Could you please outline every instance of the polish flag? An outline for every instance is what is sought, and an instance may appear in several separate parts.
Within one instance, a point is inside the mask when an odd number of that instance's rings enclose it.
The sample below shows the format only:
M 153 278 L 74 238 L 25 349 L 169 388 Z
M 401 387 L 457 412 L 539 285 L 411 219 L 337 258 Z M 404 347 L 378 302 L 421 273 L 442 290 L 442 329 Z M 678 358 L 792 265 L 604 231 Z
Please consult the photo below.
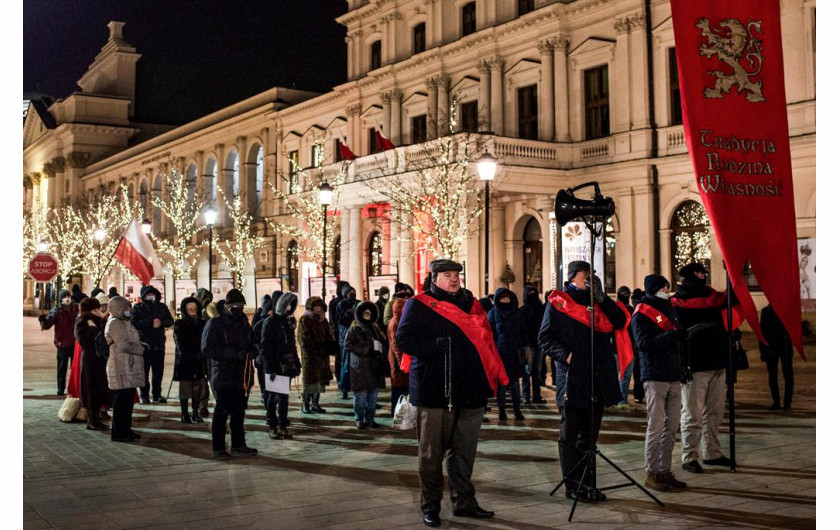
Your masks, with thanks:
M 119 243 L 114 255 L 118 261 L 124 266 L 144 284 L 148 285 L 152 277 L 162 275 L 163 270 L 157 257 L 149 237 L 143 233 L 139 224 L 136 219 L 132 219 Z
M 377 147 L 378 151 L 384 151 L 394 149 L 395 145 L 388 139 L 383 136 L 378 130 L 375 130 L 375 135 Z

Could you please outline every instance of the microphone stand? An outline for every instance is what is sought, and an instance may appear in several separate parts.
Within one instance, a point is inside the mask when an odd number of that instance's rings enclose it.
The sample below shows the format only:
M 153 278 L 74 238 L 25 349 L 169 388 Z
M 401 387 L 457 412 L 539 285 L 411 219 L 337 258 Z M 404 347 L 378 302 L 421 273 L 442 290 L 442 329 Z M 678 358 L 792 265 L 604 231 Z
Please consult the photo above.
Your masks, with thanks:
M 592 481 L 592 489 L 597 491 L 596 455 L 600 457 L 630 482 L 606 487 L 600 490 L 604 491 L 635 486 L 652 499 L 660 506 L 664 507 L 663 503 L 648 490 L 597 449 L 595 441 L 595 404 L 596 400 L 594 385 L 595 375 L 594 364 L 595 308 L 594 291 L 590 283 L 590 327 L 590 385 L 589 446 L 582 457 L 569 473 L 570 477 L 583 464 L 583 471 L 577 488 L 573 504 L 567 520 L 571 523 L 588 473 L 591 469 Z M 590 268 L 594 273 L 594 251 L 596 238 L 601 235 L 606 220 L 602 216 L 600 230 L 596 222 L 598 216 L 583 217 L 586 226 L 590 233 Z M 554 495 L 561 486 L 568 481 L 573 482 L 575 481 L 564 476 L 560 483 L 551 491 L 550 496 Z

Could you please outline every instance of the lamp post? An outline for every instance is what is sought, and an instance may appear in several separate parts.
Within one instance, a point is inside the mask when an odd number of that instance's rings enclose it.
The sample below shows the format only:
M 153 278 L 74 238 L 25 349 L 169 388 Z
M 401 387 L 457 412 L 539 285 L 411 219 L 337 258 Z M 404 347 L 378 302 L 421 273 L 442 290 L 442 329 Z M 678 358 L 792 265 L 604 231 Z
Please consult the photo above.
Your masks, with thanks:
M 97 228 L 94 232 L 94 237 L 97 242 L 97 269 L 101 261 L 101 244 L 104 239 L 106 235 L 105 231 L 101 228 Z M 97 270 L 97 276 L 96 287 L 99 288 L 102 276 L 104 271 Z
M 326 273 L 327 251 L 327 207 L 332 202 L 333 194 L 333 188 L 328 182 L 323 181 L 319 188 L 319 201 L 323 208 L 323 227 L 322 262 L 322 298 L 326 303 Z
M 211 205 L 206 208 L 204 212 L 204 218 L 209 230 L 209 246 L 208 259 L 209 263 L 208 272 L 208 288 L 212 297 L 212 252 L 213 230 L 213 226 L 216 221 L 218 212 L 215 207 Z
M 490 202 L 489 183 L 494 180 L 497 167 L 497 159 L 489 153 L 486 150 L 477 161 L 477 169 L 479 174 L 480 180 L 484 181 L 485 188 L 484 209 L 485 213 L 484 234 L 484 286 L 485 296 L 489 295 L 489 222 Z

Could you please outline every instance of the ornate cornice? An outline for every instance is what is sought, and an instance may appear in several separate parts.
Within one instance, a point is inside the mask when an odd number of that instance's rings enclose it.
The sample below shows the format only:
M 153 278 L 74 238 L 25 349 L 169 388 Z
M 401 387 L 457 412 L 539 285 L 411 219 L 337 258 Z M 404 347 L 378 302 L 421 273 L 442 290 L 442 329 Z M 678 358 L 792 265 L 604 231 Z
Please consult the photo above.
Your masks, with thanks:
M 77 151 L 73 151 L 66 156 L 66 160 L 70 167 L 76 169 L 82 169 L 86 167 L 91 157 L 91 153 L 87 152 Z
M 636 13 L 628 16 L 615 19 L 614 24 L 614 28 L 617 34 L 625 33 L 629 33 L 634 30 L 642 28 L 645 23 L 645 17 L 643 13 Z
M 490 73 L 491 69 L 491 68 L 487 61 L 486 60 L 482 60 L 477 63 L 476 67 L 480 74 L 486 74 Z
M 355 103 L 357 104 L 352 104 L 345 107 L 345 112 L 348 117 L 356 117 L 360 115 L 362 110 L 362 107 L 360 103 Z

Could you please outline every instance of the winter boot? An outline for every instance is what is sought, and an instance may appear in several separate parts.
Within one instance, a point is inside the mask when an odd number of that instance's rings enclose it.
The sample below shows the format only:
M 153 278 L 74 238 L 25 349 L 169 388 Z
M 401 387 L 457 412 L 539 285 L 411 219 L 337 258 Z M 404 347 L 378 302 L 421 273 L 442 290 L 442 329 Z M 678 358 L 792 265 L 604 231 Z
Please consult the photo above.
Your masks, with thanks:
M 191 419 L 190 415 L 188 411 L 188 399 L 180 399 L 181 411 L 181 421 L 186 424 L 190 424 L 193 423 Z
M 192 416 L 191 417 L 193 423 L 204 423 L 204 419 L 201 417 L 199 409 L 200 408 L 198 400 L 193 400 Z
M 279 432 L 278 428 L 270 428 L 269 431 L 269 435 L 270 439 L 274 440 L 278 440 L 283 438 Z
M 645 483 L 645 487 L 662 492 L 666 492 L 671 490 L 671 486 L 666 476 L 662 473 L 648 471 Z
M 301 408 L 301 412 L 305 414 L 310 414 L 314 411 L 310 408 L 309 402 L 311 397 L 311 394 L 304 394 L 303 397 Z
M 320 393 L 316 393 L 312 395 L 312 406 L 311 408 L 314 412 L 319 413 L 326 413 L 327 411 L 321 407 L 320 406 L 319 402 L 320 398 Z
M 507 417 L 505 409 L 501 408 L 499 409 L 498 418 L 499 422 L 505 422 L 507 421 Z
M 516 420 L 524 420 L 525 418 L 521 411 L 518 407 L 514 407 L 514 415 Z

